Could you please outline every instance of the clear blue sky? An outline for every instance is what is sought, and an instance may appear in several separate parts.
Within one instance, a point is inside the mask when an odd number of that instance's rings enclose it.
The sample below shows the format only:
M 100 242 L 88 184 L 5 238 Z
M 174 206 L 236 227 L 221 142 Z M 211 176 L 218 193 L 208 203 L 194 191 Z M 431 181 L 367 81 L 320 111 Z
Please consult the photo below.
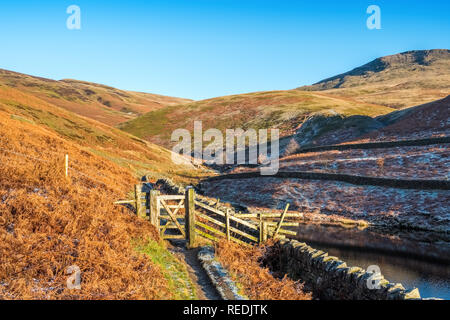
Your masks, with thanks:
M 107 84 L 123 89 L 150 92 L 196 99 L 263 90 L 288 89 L 316 82 L 322 79 L 348 70 L 381 56 L 416 49 L 450 48 L 450 0 L 408 1 L 404 0 L 336 1 L 231 0 L 141 1 L 93 1 L 89 0 L 53 1 L 23 1 L 17 0 L 0 3 L 0 68 L 56 79 L 71 78 Z M 368 30 L 366 9 L 371 3 L 381 7 L 382 30 Z M 81 9 L 81 30 L 66 29 L 67 6 L 77 4 Z

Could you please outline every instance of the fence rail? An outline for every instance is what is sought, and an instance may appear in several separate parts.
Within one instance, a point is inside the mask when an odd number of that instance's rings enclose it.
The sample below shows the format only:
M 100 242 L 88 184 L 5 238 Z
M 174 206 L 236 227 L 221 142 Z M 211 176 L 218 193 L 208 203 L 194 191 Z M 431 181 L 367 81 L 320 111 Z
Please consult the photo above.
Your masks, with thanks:
M 286 219 L 303 217 L 299 214 L 288 213 L 288 204 L 282 214 L 267 213 L 255 214 L 235 214 L 229 210 L 223 211 L 216 207 L 206 204 L 196 197 L 194 189 L 189 187 L 184 195 L 161 195 L 159 191 L 142 192 L 142 185 L 135 185 L 134 200 L 121 200 L 114 203 L 118 205 L 132 204 L 136 210 L 137 216 L 151 222 L 159 231 L 162 238 L 167 240 L 172 239 L 186 239 L 189 247 L 196 247 L 199 238 L 215 242 L 225 239 L 242 245 L 249 246 L 267 241 L 269 237 L 283 238 L 287 235 L 296 235 L 296 232 L 283 229 L 283 227 L 297 227 L 299 222 L 285 221 Z M 220 200 L 216 201 L 217 206 Z

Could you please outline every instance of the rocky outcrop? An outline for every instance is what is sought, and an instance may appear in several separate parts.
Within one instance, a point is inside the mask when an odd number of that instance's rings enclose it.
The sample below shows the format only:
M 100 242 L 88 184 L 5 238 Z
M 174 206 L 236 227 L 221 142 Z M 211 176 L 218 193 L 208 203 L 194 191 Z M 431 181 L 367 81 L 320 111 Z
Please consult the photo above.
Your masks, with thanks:
M 335 113 L 325 113 L 316 113 L 305 121 L 297 131 L 293 137 L 294 139 L 300 147 L 296 150 L 287 150 L 283 153 L 281 151 L 282 156 L 286 156 L 297 153 L 302 148 L 342 143 L 343 142 L 352 140 L 370 132 L 377 130 L 383 127 L 383 125 L 375 119 L 368 116 L 357 115 L 348 117 Z

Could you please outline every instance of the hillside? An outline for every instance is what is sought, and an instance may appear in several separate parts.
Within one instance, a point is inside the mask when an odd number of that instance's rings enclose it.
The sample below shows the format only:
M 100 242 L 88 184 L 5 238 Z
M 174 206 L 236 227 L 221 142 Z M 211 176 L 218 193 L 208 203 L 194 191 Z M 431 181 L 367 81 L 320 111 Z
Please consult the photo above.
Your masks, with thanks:
M 338 97 L 352 98 L 363 102 L 377 104 L 399 109 L 425 103 L 442 98 L 450 94 L 450 49 L 438 49 L 436 50 L 412 51 L 379 58 L 362 66 L 345 73 L 323 80 L 311 86 L 305 86 L 297 89 L 303 91 L 318 91 Z
M 216 197 L 254 208 L 282 209 L 283 204 L 288 202 L 301 212 L 309 213 L 313 219 L 345 218 L 366 220 L 375 225 L 401 229 L 405 228 L 418 229 L 447 233 L 450 229 L 446 204 L 449 200 L 448 190 L 400 189 L 387 186 L 361 185 L 329 180 L 270 177 L 266 178 L 254 177 L 233 179 L 225 175 L 225 180 L 216 181 L 210 180 L 202 183 L 202 189 L 208 196 Z M 448 162 L 448 143 L 435 142 L 421 145 L 394 145 L 375 148 L 360 147 L 356 148 L 321 150 L 283 150 L 279 165 L 280 172 L 307 172 L 411 180 L 417 179 L 448 180 L 450 173 Z M 304 147 L 337 144 L 348 144 L 421 139 L 450 136 L 450 96 L 440 100 L 372 118 L 357 116 L 346 118 L 331 116 L 314 117 L 305 122 L 295 134 L 283 143 Z M 230 173 L 259 173 L 259 168 L 237 167 Z M 364 124 L 361 129 L 356 123 Z
M 398 111 L 392 113 L 377 117 L 376 120 L 384 125 L 383 129 L 376 130 L 362 137 L 362 139 L 367 138 L 373 141 L 401 139 L 411 139 L 426 138 L 440 136 L 450 136 L 450 94 L 446 98 L 410 108 Z
M 14 88 L 24 93 L 27 93 L 54 105 L 109 125 L 115 125 L 150 111 L 155 110 L 170 105 L 183 103 L 191 100 L 164 96 L 153 94 L 128 91 L 121 90 L 103 85 L 81 81 L 73 80 L 64 80 L 58 81 L 37 77 L 27 75 L 0 69 L 0 87 Z
M 119 130 L 91 119 L 81 117 L 71 112 L 58 107 L 44 100 L 28 93 L 22 92 L 15 88 L 0 86 L 0 112 L 3 118 L 10 118 L 18 122 L 24 122 L 32 124 L 37 128 L 45 128 L 55 133 L 66 140 L 77 144 L 87 152 L 101 157 L 117 164 L 139 178 L 146 174 L 153 179 L 170 176 L 176 180 L 187 182 L 202 175 L 201 171 L 195 170 L 189 162 L 184 165 L 174 165 L 171 159 L 172 155 L 171 151 L 139 139 Z M 30 156 L 39 157 L 44 150 L 36 151 L 30 150 Z M 61 152 L 63 151 L 50 147 L 47 152 Z
M 105 159 L 85 151 L 76 144 L 68 141 L 49 130 L 31 123 L 10 118 L 10 114 L 0 111 L 0 175 L 0 252 L 0 299 L 93 299 L 144 298 L 153 299 L 170 295 L 168 287 L 162 276 L 163 271 L 143 256 L 137 255 L 132 246 L 132 238 L 158 240 L 157 232 L 147 224 L 140 222 L 125 210 L 112 204 L 116 199 L 126 196 L 127 190 L 131 190 L 135 178 L 125 169 Z M 75 292 L 66 288 L 66 268 L 76 264 L 82 272 L 83 282 L 82 290 Z M 72 167 L 69 180 L 64 179 L 63 153 L 70 153 Z
M 287 155 L 294 154 L 298 149 L 319 146 L 346 143 L 358 143 L 380 141 L 390 141 L 433 138 L 434 137 L 450 136 L 450 96 L 430 103 L 392 112 L 378 117 L 358 116 L 343 117 L 340 115 L 326 115 L 324 114 L 316 115 L 307 119 L 293 135 L 282 140 L 280 144 L 281 148 L 281 155 Z
M 450 94 L 450 50 L 429 50 L 427 51 L 412 51 L 380 58 L 346 73 L 322 81 L 314 85 L 300 88 L 296 90 L 260 92 L 221 97 L 172 106 L 148 112 L 144 115 L 120 124 L 119 128 L 139 137 L 166 147 L 171 147 L 170 136 L 174 130 L 180 128 L 193 129 L 193 121 L 198 120 L 203 121 L 203 129 L 216 128 L 223 131 L 227 128 L 280 128 L 282 137 L 290 136 L 307 120 L 325 117 L 329 123 L 330 116 L 334 116 L 337 123 L 341 126 L 343 118 L 346 122 L 345 127 L 358 127 L 361 133 L 369 132 L 380 127 L 371 118 L 389 113 L 396 110 L 428 103 L 445 97 Z M 331 128 L 335 125 L 330 123 Z
M 3 85 L 0 88 L 0 237 L 0 299 L 192 299 L 197 297 L 185 265 L 172 255 L 160 242 L 158 231 L 147 222 L 140 220 L 128 209 L 122 206 L 112 205 L 114 201 L 129 198 L 134 186 L 144 174 L 152 181 L 168 176 L 181 183 L 191 183 L 208 173 L 189 164 L 175 165 L 171 161 L 172 153 L 163 148 L 144 141 L 101 123 L 78 115 L 57 106 L 29 92 Z M 74 265 L 80 268 L 82 280 L 81 290 L 69 290 L 66 285 L 68 267 Z M 64 158 L 67 153 L 69 157 L 68 179 L 64 174 Z
M 203 129 L 216 128 L 223 131 L 228 128 L 258 129 L 265 128 L 279 128 L 281 136 L 287 136 L 295 132 L 301 123 L 310 116 L 317 113 L 331 113 L 345 116 L 358 115 L 378 116 L 394 110 L 390 108 L 366 103 L 357 102 L 351 99 L 342 99 L 321 93 L 292 90 L 288 91 L 279 91 L 261 92 L 221 97 L 179 105 L 171 106 L 151 112 L 137 118 L 121 124 L 117 127 L 139 137 L 169 148 L 173 144 L 170 142 L 171 134 L 175 129 L 184 128 L 192 131 L 194 121 L 203 121 Z

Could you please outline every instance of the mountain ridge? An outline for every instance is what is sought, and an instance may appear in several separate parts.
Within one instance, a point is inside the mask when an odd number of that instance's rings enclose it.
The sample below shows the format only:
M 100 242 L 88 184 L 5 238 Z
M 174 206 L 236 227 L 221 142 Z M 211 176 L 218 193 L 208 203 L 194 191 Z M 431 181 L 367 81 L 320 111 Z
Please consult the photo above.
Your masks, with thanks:
M 389 113 L 393 111 L 429 103 L 444 98 L 450 94 L 450 50 L 445 49 L 409 51 L 394 55 L 378 58 L 349 72 L 326 79 L 315 85 L 300 88 L 293 90 L 258 92 L 220 97 L 171 106 L 162 109 L 151 111 L 141 116 L 119 124 L 119 128 L 139 137 L 166 147 L 171 147 L 170 134 L 176 128 L 192 129 L 194 120 L 202 120 L 205 128 L 216 128 L 223 131 L 227 128 L 259 129 L 276 128 L 280 129 L 280 137 L 291 136 L 305 121 L 311 117 L 329 114 L 336 114 L 345 118 L 358 115 L 363 121 L 367 116 L 374 117 Z M 342 88 L 330 88 L 339 84 Z M 354 124 L 356 118 L 348 122 Z
M 397 54 L 380 57 L 375 59 L 368 63 L 344 73 L 331 77 L 325 79 L 315 83 L 313 85 L 300 87 L 298 89 L 302 88 L 306 90 L 318 91 L 323 90 L 342 87 L 344 83 L 343 79 L 347 76 L 360 76 L 369 75 L 370 72 L 381 72 L 391 68 L 400 67 L 405 65 L 430 66 L 439 58 L 447 60 L 450 60 L 450 50 L 446 49 L 433 49 L 431 50 L 416 50 L 408 51 Z M 333 85 L 335 79 L 340 81 L 337 85 Z
M 192 100 L 149 93 L 122 90 L 109 86 L 85 81 L 70 79 L 54 80 L 25 74 L 0 68 L 0 86 L 15 88 L 38 97 L 48 102 L 83 116 L 88 117 L 109 125 L 115 125 L 150 111 L 162 108 L 169 105 L 189 102 Z
M 434 49 L 432 50 L 414 50 L 378 58 L 368 63 L 341 74 L 322 80 L 312 85 L 300 87 L 296 90 L 324 92 L 339 97 L 353 98 L 362 102 L 378 104 L 398 109 L 406 108 L 444 98 L 450 94 L 450 49 Z

